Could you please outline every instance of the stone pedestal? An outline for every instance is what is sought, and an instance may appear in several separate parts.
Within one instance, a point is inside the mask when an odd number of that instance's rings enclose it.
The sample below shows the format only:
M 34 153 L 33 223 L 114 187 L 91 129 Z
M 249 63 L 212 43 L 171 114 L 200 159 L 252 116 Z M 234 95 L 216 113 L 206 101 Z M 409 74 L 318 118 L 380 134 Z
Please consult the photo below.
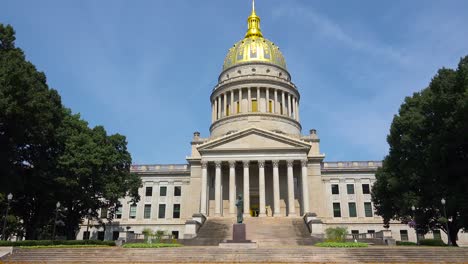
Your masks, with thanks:
M 257 248 L 257 243 L 246 239 L 246 225 L 244 224 L 233 224 L 233 239 L 219 244 L 220 249 L 221 248 Z

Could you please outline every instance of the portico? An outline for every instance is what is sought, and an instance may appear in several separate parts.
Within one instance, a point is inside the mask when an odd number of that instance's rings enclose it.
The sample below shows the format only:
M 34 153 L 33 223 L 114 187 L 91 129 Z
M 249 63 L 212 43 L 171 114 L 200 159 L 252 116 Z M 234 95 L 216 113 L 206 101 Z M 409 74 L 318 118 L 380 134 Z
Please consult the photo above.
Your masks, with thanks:
M 238 195 L 242 195 L 244 200 L 243 212 L 245 217 L 254 216 L 264 217 L 269 216 L 297 216 L 309 211 L 308 168 L 307 154 L 311 146 L 307 143 L 284 135 L 256 128 L 248 128 L 198 146 L 197 149 L 200 154 L 201 178 L 200 213 L 210 216 L 236 216 L 235 200 Z
M 307 160 L 303 159 L 299 160 L 262 160 L 246 159 L 241 161 L 230 160 L 202 161 L 202 176 L 201 213 L 206 215 L 217 216 L 234 216 L 236 212 L 235 202 L 237 195 L 242 194 L 244 199 L 244 217 L 254 216 L 267 217 L 266 206 L 272 207 L 272 216 L 296 216 L 303 212 L 309 212 L 308 203 Z M 300 205 L 297 209 L 296 202 Z

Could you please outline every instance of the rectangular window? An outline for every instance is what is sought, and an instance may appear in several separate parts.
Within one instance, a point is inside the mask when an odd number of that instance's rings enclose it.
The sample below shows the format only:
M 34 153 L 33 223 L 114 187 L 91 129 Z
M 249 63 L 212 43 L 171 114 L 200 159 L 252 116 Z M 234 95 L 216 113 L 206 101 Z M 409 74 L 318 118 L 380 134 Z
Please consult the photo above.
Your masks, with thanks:
M 371 234 L 375 234 L 375 230 L 367 230 L 367 233 Z
M 180 218 L 180 204 L 174 204 L 173 209 L 173 218 L 175 219 Z
M 258 112 L 258 104 L 256 99 L 253 99 L 252 102 L 252 112 Z
M 356 203 L 354 202 L 350 202 L 349 204 L 348 202 L 349 208 L 349 217 L 357 217 L 356 207 Z
M 364 194 L 370 194 L 370 185 L 368 184 L 362 184 L 363 195 Z
M 144 207 L 144 219 L 150 219 L 151 215 L 151 206 L 150 204 L 146 204 Z
M 229 104 L 225 107 L 227 107 L 226 112 L 226 116 L 230 116 L 231 105 Z
M 174 189 L 174 196 L 181 196 L 181 188 L 183 187 L 179 186 L 175 186 Z
M 408 231 L 406 230 L 400 230 L 400 240 L 403 241 L 408 241 Z
M 117 205 L 116 207 L 116 211 L 115 216 L 116 214 L 116 219 L 121 219 L 122 217 L 122 205 Z
M 130 219 L 134 219 L 136 218 L 136 214 L 137 206 L 138 205 L 134 204 L 130 206 L 129 217 Z
M 268 112 L 271 113 L 273 112 L 273 101 L 270 100 L 269 103 L 268 108 Z
M 108 214 L 108 208 L 106 207 L 102 207 L 100 213 L 100 218 L 102 219 L 107 218 Z
M 370 202 L 365 202 L 364 205 L 365 213 L 365 217 L 372 217 L 373 215 L 373 213 L 372 206 Z
M 433 230 L 432 233 L 433 231 L 433 236 L 434 240 L 442 240 L 441 234 L 440 230 Z
M 354 188 L 354 184 L 347 184 L 347 194 L 355 194 Z
M 167 194 L 167 187 L 165 186 L 161 186 L 160 189 L 160 196 L 166 196 Z
M 332 184 L 331 186 L 332 194 L 339 194 L 339 185 L 337 184 Z
M 340 203 L 333 203 L 333 213 L 334 217 L 341 217 L 341 212 Z
M 355 239 L 359 238 L 359 230 L 351 230 L 351 232 L 353 239 Z
M 90 231 L 84 231 L 83 234 L 83 240 L 89 240 L 90 238 Z
M 236 113 L 240 113 L 240 103 L 238 100 L 236 103 Z
M 105 236 L 105 232 L 103 231 L 98 231 L 98 234 L 97 239 L 101 241 L 104 241 Z
M 153 187 L 146 187 L 146 192 L 145 194 L 147 197 L 151 197 L 153 192 Z
M 283 115 L 283 105 L 281 102 L 279 108 L 280 106 L 280 114 Z
M 164 204 L 159 204 L 159 208 L 158 217 L 160 219 L 164 219 L 165 217 L 166 209 L 166 205 Z
M 120 232 L 118 231 L 113 231 L 113 241 L 118 240 L 119 236 L 120 236 Z
M 172 238 L 174 239 L 178 239 L 179 237 L 179 231 L 172 231 Z

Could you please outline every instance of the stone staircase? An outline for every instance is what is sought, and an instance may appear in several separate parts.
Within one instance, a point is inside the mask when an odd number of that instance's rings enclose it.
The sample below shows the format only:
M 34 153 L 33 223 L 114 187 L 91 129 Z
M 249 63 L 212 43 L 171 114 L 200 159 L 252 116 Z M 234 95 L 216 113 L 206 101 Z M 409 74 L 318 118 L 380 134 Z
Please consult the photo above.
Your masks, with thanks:
M 365 248 L 321 248 L 310 246 L 280 247 L 272 247 L 252 249 L 226 249 L 204 246 L 206 247 L 191 247 L 148 249 L 127 249 L 115 247 L 107 248 L 78 248 L 16 249 L 14 253 L 0 259 L 0 263 L 29 263 L 58 263 L 75 263 L 111 263 L 115 264 L 122 263 L 208 263 L 341 263 L 468 263 L 468 248 L 415 247 L 384 247 L 380 246 Z
M 181 244 L 192 246 L 218 246 L 218 244 L 224 241 L 232 238 L 232 225 L 236 222 L 235 218 L 225 217 L 209 217 L 205 222 L 198 232 L 197 237 L 192 239 L 187 239 L 181 240 Z
M 302 218 L 298 218 L 278 217 L 279 218 L 270 217 L 258 218 L 252 217 L 245 219 L 247 234 L 247 239 L 256 242 L 260 247 L 269 246 L 311 245 L 321 241 L 320 239 L 311 237 L 309 232 Z M 199 246 L 203 245 L 208 246 L 216 246 L 221 242 L 232 239 L 232 226 L 235 222 L 235 218 L 209 218 L 200 229 L 196 238 L 183 240 L 182 242 L 184 245 Z
M 323 240 L 317 238 L 311 237 L 309 232 L 302 218 L 278 217 L 267 217 L 265 218 L 249 218 L 245 219 L 245 222 L 247 230 L 247 239 L 257 242 L 258 246 L 262 247 L 273 246 L 283 246 L 306 245 L 312 245 Z

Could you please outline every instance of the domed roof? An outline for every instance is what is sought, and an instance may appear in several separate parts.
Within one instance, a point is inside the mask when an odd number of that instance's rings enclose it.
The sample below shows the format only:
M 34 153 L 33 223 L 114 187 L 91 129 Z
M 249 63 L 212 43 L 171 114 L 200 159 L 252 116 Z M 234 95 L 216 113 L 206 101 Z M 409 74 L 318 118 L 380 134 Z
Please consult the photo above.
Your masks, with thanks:
M 251 15 L 248 18 L 248 30 L 245 36 L 245 38 L 236 43 L 233 47 L 229 49 L 228 53 L 224 61 L 223 70 L 239 64 L 253 62 L 263 62 L 272 64 L 280 67 L 286 70 L 286 63 L 284 58 L 278 47 L 272 42 L 264 38 L 260 28 L 260 19 L 255 12 L 255 5 L 253 0 L 253 6 Z
M 277 46 L 272 42 L 262 37 L 251 36 L 238 41 L 233 47 L 229 49 L 228 53 L 224 61 L 223 70 L 238 64 L 253 62 L 261 62 L 270 63 L 278 66 L 282 68 L 286 69 L 286 65 L 285 60 L 278 46 Z

